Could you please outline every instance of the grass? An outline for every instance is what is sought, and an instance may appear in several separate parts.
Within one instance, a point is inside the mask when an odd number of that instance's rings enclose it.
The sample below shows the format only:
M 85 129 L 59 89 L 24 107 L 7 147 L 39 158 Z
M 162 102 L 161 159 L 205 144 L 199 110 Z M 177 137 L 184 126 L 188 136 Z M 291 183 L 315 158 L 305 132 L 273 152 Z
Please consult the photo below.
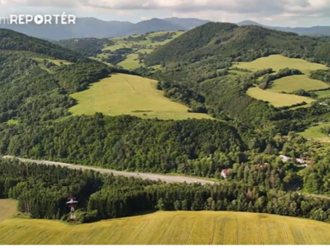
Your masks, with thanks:
M 330 244 L 330 225 L 325 223 L 303 219 L 262 214 L 229 212 L 204 212 L 160 212 L 144 215 L 104 221 L 76 226 L 72 226 L 55 221 L 45 220 L 10 219 L 0 223 L 0 244 L 68 244 L 97 244 L 102 245 L 111 244 L 115 245 L 126 244 L 136 245 L 159 244 L 186 245 L 209 244 L 225 245 L 246 244 L 263 244 L 270 245 L 274 244 L 281 245 L 288 244 L 292 245 L 311 244 Z
M 283 94 L 267 90 L 263 90 L 258 87 L 248 88 L 247 94 L 252 97 L 259 100 L 267 101 L 275 107 L 277 107 L 292 106 L 290 105 L 301 103 L 305 101 L 306 103 L 311 104 L 314 100 L 310 98 L 295 95 L 287 94 Z
M 0 222 L 4 221 L 4 220 L 9 218 L 13 216 L 17 211 L 17 202 L 16 200 L 6 199 L 0 199 Z M 1 245 L 1 241 L 0 243 Z
M 127 57 L 127 59 L 123 61 L 118 64 L 119 65 L 126 69 L 128 69 L 128 70 L 137 68 L 143 65 L 144 64 L 140 64 L 138 59 L 138 55 L 136 54 L 129 54 Z
M 103 48 L 103 53 L 99 54 L 96 59 L 99 60 L 106 55 L 104 52 L 106 50 L 111 50 L 112 52 L 121 48 L 133 48 L 133 52 L 127 56 L 125 60 L 119 63 L 119 65 L 126 69 L 135 69 L 143 65 L 143 62 L 141 65 L 137 59 L 138 57 L 138 53 L 150 53 L 156 49 L 158 45 L 159 46 L 163 45 L 180 36 L 185 32 L 180 31 L 170 32 L 171 33 L 175 33 L 172 38 L 164 41 L 158 42 L 152 42 L 151 37 L 159 36 L 168 32 L 163 31 L 151 33 L 146 36 L 146 40 L 140 41 L 126 41 L 123 39 L 127 37 L 123 37 L 110 39 L 116 43 L 110 46 L 106 46 Z M 136 37 L 137 35 L 133 35 Z
M 279 92 L 285 91 L 286 92 L 291 92 L 303 89 L 307 91 L 321 89 L 325 89 L 329 87 L 327 84 L 321 81 L 312 79 L 308 77 L 305 75 L 294 75 L 292 76 L 284 77 L 280 79 L 274 81 L 274 83 L 270 89 L 269 88 L 270 91 Z
M 234 65 L 234 67 L 236 67 L 244 69 L 248 69 L 254 71 L 262 69 L 271 68 L 275 71 L 286 68 L 286 67 L 291 68 L 297 69 L 301 71 L 305 74 L 309 74 L 310 71 L 315 70 L 325 70 L 329 68 L 321 64 L 308 62 L 304 60 L 300 59 L 288 58 L 281 55 L 271 55 L 271 56 L 260 58 L 255 60 L 251 62 L 242 62 L 237 64 L 239 65 Z
M 317 94 L 319 98 L 323 98 L 330 97 L 330 90 L 326 90 L 324 91 L 319 91 L 315 92 L 316 96 Z
M 330 126 L 330 123 L 324 123 L 314 126 L 312 126 L 307 129 L 303 132 L 300 133 L 300 135 L 304 136 L 306 138 L 310 139 L 314 139 L 329 140 L 329 137 L 326 135 L 320 132 L 319 129 L 323 127 L 327 127 Z
M 271 89 L 263 90 L 256 88 L 249 89 L 247 93 L 254 98 L 270 102 L 273 106 L 278 107 L 288 106 L 305 101 L 308 105 L 302 107 L 308 107 L 314 100 L 310 98 L 293 95 L 283 94 L 278 93 L 283 91 L 288 92 L 292 92 L 301 89 L 307 90 L 324 89 L 328 87 L 328 85 L 321 81 L 309 78 L 310 71 L 315 70 L 325 70 L 329 68 L 324 65 L 316 63 L 312 63 L 301 59 L 288 58 L 281 55 L 271 55 L 271 56 L 260 58 L 250 62 L 243 62 L 235 64 L 234 67 L 255 71 L 268 68 L 272 68 L 276 72 L 287 67 L 300 70 L 305 75 L 298 75 L 290 76 L 275 80 L 274 84 Z
M 7 121 L 6 124 L 11 125 L 17 125 L 18 124 L 18 120 L 15 120 L 11 119 Z
M 119 115 L 133 115 L 145 118 L 174 119 L 201 118 L 212 118 L 208 115 L 195 113 L 187 113 L 188 107 L 170 100 L 170 99 L 163 96 L 163 91 L 156 90 L 156 81 L 137 76 L 122 74 L 115 74 L 109 77 L 91 85 L 91 87 L 87 90 L 70 95 L 74 98 L 78 100 L 78 105 L 72 107 L 69 111 L 75 115 L 92 115 L 96 112 L 101 112 L 106 115 L 116 116 Z

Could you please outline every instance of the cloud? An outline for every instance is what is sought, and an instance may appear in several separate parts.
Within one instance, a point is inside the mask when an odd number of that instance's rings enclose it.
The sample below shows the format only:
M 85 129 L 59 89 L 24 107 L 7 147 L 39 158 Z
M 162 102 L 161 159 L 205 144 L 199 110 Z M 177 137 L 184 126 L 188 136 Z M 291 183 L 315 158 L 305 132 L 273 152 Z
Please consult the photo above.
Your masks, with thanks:
M 4 6 L 8 5 L 44 7 L 50 6 L 55 7 L 63 7 L 84 8 L 105 9 L 121 11 L 134 10 L 167 10 L 178 13 L 182 15 L 190 13 L 204 13 L 218 11 L 218 14 L 250 15 L 259 16 L 265 18 L 270 18 L 278 16 L 321 16 L 328 16 L 330 12 L 330 0 L 273 0 L 269 1 L 265 0 L 118 0 L 41 0 L 0 0 L 0 6 Z

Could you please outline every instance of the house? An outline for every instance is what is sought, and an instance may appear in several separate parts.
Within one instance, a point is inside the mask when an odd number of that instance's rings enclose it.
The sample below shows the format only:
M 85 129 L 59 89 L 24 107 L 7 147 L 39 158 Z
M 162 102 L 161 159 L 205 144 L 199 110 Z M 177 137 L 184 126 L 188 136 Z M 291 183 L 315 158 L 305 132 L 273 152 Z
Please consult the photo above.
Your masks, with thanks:
M 232 169 L 223 169 L 221 172 L 221 176 L 225 179 L 227 179 L 228 175 Z

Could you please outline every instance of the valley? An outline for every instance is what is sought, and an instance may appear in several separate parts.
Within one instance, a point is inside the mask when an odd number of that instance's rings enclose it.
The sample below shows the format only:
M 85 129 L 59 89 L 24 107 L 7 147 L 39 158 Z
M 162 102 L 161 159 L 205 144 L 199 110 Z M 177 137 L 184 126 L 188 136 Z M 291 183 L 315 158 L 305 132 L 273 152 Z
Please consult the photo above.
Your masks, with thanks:
M 271 30 L 256 26 L 240 26 L 230 23 L 214 23 L 210 22 L 186 31 L 158 31 L 139 34 L 129 31 L 124 37 L 74 39 L 49 42 L 0 28 L 0 72 L 0 156 L 0 199 L 0 211 L 5 213 L 0 219 L 0 244 L 329 244 L 330 168 L 329 164 L 330 82 L 330 40 Z M 78 199 L 77 226 L 68 225 L 70 214 L 65 204 L 70 193 Z M 20 216 L 14 216 L 14 204 Z

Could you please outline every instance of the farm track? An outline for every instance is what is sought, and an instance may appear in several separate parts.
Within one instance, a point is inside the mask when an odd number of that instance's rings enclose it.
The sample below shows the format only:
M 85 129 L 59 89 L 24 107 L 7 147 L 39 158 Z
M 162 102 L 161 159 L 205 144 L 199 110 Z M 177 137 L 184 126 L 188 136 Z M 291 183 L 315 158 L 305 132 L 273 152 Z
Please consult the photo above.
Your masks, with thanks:
M 28 159 L 11 156 L 3 156 L 3 158 L 8 159 L 14 159 L 14 158 L 26 163 L 33 163 L 47 165 L 52 166 L 50 165 L 55 165 L 69 168 L 74 169 L 91 170 L 102 173 L 107 174 L 111 174 L 121 176 L 130 177 L 134 177 L 143 179 L 147 179 L 156 181 L 161 180 L 170 183 L 184 183 L 182 182 L 191 183 L 211 184 L 215 184 L 216 182 L 210 180 L 191 177 L 178 176 L 147 173 L 118 171 L 114 170 L 99 168 L 90 167 L 90 166 L 72 164 L 66 163 L 58 162 L 43 160 L 38 160 Z
M 211 180 L 206 179 L 202 179 L 193 177 L 181 176 L 166 175 L 149 173 L 131 172 L 119 171 L 109 169 L 90 167 L 92 166 L 79 165 L 52 161 L 28 159 L 22 158 L 6 155 L 1 158 L 10 159 L 17 159 L 23 162 L 28 163 L 33 163 L 47 165 L 52 166 L 50 165 L 55 165 L 69 168 L 74 169 L 91 170 L 102 173 L 107 174 L 111 174 L 118 176 L 133 177 L 140 178 L 145 180 L 147 179 L 156 181 L 160 180 L 169 183 L 183 183 L 185 182 L 190 184 L 193 183 L 199 183 L 203 185 L 208 184 L 220 184 L 220 182 L 216 182 Z M 330 200 L 330 196 L 311 194 L 303 194 L 306 196 L 319 198 L 326 199 Z

